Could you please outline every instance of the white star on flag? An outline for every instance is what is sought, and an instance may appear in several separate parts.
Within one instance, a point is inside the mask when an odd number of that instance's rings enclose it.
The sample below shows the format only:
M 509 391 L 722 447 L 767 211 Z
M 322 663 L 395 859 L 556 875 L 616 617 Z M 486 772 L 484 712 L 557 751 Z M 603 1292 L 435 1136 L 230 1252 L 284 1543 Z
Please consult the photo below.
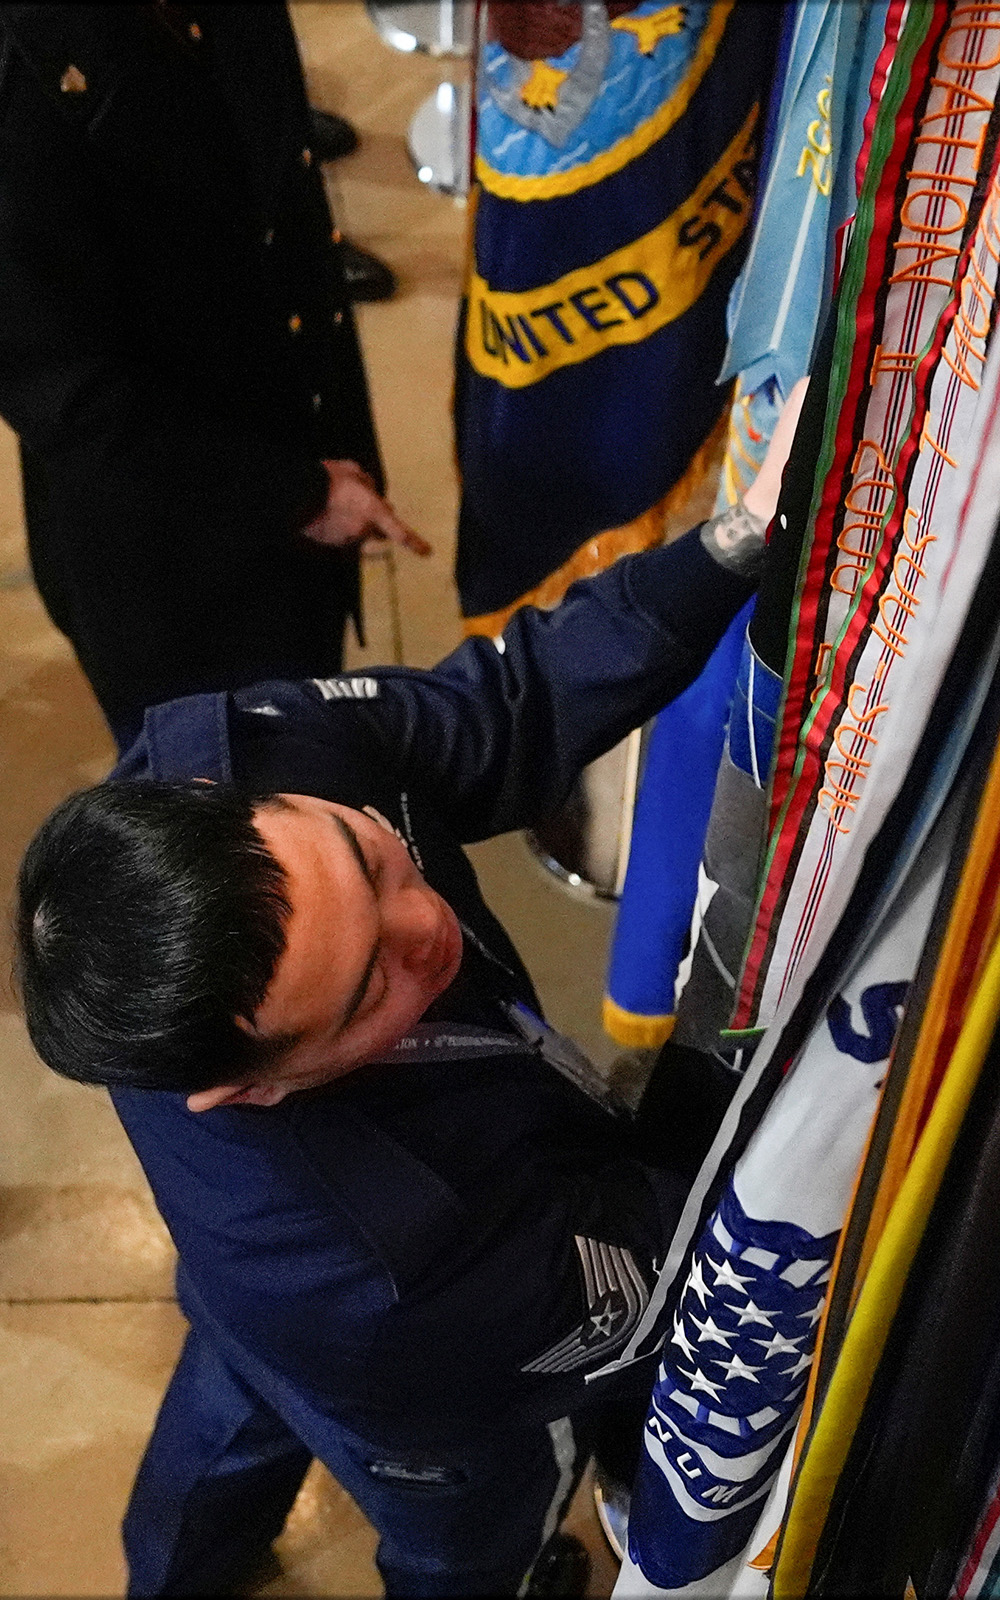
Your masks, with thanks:
M 697 1317 L 692 1311 L 691 1319 L 695 1327 L 699 1329 L 698 1343 L 710 1341 L 718 1342 L 728 1351 L 736 1335 L 732 1333 L 727 1333 L 718 1327 L 712 1317 L 708 1316 L 704 1322 L 699 1322 Z
M 746 1307 L 732 1306 L 726 1303 L 726 1307 L 739 1315 L 739 1328 L 748 1322 L 758 1323 L 770 1329 L 773 1328 L 773 1313 L 768 1313 L 756 1306 L 752 1299 L 748 1299 Z
M 695 1256 L 691 1267 L 686 1288 L 697 1294 L 701 1302 L 703 1309 L 706 1305 L 709 1291 L 704 1279 L 701 1261 Z
M 727 1382 L 734 1377 L 740 1377 L 755 1384 L 761 1381 L 755 1376 L 762 1368 L 758 1366 L 751 1366 L 743 1362 L 738 1353 L 733 1353 L 727 1361 L 716 1359 L 712 1362 L 723 1368 Z
M 753 1339 L 752 1342 L 757 1344 L 763 1348 L 769 1361 L 773 1356 L 787 1352 L 798 1355 L 797 1347 L 802 1341 L 805 1335 L 790 1340 L 776 1331 L 768 1342 L 762 1339 Z
M 692 1374 L 681 1367 L 677 1370 L 689 1381 L 692 1391 L 705 1391 L 713 1400 L 717 1399 L 725 1384 L 711 1381 L 697 1367 Z
M 696 1347 L 690 1340 L 685 1331 L 682 1320 L 679 1320 L 675 1312 L 673 1327 L 674 1331 L 671 1342 L 679 1346 L 687 1359 L 693 1359 L 696 1352 Z
M 729 1258 L 724 1259 L 720 1266 L 709 1256 L 705 1256 L 706 1262 L 715 1271 L 715 1286 L 717 1290 L 722 1286 L 728 1286 L 741 1293 L 746 1293 L 744 1285 L 754 1281 L 752 1276 L 742 1276 L 736 1273 Z
M 798 1320 L 807 1320 L 810 1327 L 814 1326 L 822 1316 L 824 1307 L 824 1303 L 822 1300 L 809 1310 L 798 1315 Z
M 804 1353 L 799 1356 L 797 1363 L 791 1369 L 782 1369 L 782 1376 L 793 1378 L 808 1370 L 811 1365 L 813 1355 Z

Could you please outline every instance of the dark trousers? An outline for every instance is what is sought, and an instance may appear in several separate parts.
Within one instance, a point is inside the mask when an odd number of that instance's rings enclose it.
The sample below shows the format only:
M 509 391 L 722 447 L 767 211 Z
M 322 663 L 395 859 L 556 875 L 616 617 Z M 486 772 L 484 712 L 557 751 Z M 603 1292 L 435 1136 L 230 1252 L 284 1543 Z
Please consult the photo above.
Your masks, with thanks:
M 232 1370 L 209 1338 L 192 1329 L 169 1387 L 134 1487 L 123 1529 L 132 1596 L 212 1594 L 240 1579 L 281 1530 L 312 1457 L 318 1456 L 361 1507 L 380 1535 L 377 1564 L 389 1596 L 515 1596 L 538 1553 L 555 1529 L 591 1453 L 591 1429 L 569 1419 L 494 1430 L 464 1447 L 421 1451 L 374 1447 L 300 1400 L 285 1405 L 281 1391 L 268 1387 L 268 1399 Z

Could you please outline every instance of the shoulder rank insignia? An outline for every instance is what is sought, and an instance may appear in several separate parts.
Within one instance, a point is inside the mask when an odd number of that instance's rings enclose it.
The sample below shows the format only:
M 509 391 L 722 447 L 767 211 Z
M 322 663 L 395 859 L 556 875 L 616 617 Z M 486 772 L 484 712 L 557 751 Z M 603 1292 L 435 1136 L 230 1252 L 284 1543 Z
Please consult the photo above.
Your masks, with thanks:
M 649 1291 L 629 1249 L 583 1236 L 574 1236 L 583 1272 L 587 1306 L 585 1320 L 567 1336 L 520 1369 L 524 1372 L 558 1374 L 573 1371 L 596 1358 L 607 1359 L 630 1335 L 649 1301 Z

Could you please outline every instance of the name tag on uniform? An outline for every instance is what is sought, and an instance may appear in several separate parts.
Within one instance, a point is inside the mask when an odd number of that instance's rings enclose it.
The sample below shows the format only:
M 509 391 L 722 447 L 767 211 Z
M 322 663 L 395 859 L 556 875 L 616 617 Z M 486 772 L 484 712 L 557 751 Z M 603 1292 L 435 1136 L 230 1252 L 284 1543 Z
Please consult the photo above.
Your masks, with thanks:
M 520 1001 L 502 1001 L 501 1006 L 511 1026 L 510 1032 L 464 1024 L 417 1024 L 398 1040 L 389 1053 L 371 1065 L 437 1062 L 484 1059 L 504 1055 L 523 1055 L 527 1050 L 539 1056 L 610 1115 L 631 1116 L 631 1112 L 619 1099 L 582 1050 L 568 1038 L 551 1027 Z

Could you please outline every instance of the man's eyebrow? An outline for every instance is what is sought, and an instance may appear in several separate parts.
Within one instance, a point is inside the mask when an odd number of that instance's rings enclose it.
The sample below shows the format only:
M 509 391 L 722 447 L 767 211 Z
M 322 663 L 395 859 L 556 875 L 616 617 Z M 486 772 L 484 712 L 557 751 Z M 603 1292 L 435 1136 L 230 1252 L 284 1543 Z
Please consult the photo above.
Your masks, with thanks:
M 336 813 L 331 813 L 331 818 L 340 831 L 357 862 L 358 866 L 370 888 L 374 891 L 375 886 L 372 873 L 354 830 Z
M 376 940 L 364 972 L 348 1003 L 337 1031 L 341 1032 L 348 1026 L 364 999 L 379 953 L 379 941 Z
M 337 1031 L 341 1032 L 348 1026 L 364 999 L 379 954 L 380 942 L 376 939 L 361 979 L 350 997 Z M 354 830 L 337 813 L 332 813 L 332 819 L 337 826 L 351 851 L 369 887 L 374 893 L 375 889 L 373 877 Z

